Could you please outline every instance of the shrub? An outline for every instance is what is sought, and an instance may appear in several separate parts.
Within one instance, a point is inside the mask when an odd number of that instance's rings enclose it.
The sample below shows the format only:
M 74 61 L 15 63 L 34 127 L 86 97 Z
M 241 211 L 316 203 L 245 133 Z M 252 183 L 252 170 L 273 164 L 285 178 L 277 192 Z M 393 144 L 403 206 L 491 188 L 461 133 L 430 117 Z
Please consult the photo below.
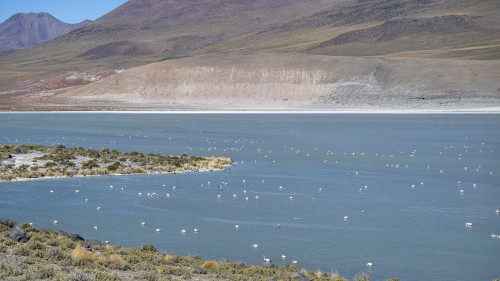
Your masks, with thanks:
M 124 263 L 124 261 L 122 257 L 116 254 L 113 254 L 109 256 L 109 260 L 114 263 Z
M 6 219 L 8 220 L 2 220 L 0 221 L 0 225 L 1 225 L 5 226 L 9 228 L 13 228 L 15 227 L 17 223 L 16 221 L 11 219 Z
M 67 281 L 92 281 L 94 280 L 92 276 L 91 275 L 87 273 L 77 272 L 72 272 L 68 277 Z
M 97 260 L 97 256 L 93 253 L 86 250 L 79 244 L 77 244 L 75 248 L 72 252 L 71 254 L 71 258 L 77 261 L 85 261 L 94 262 Z
M 68 259 L 68 255 L 64 252 L 56 248 L 50 248 L 47 253 L 49 258 L 52 260 L 56 261 L 60 261 Z
M 145 280 L 150 281 L 158 281 L 159 279 L 158 275 L 154 273 L 150 272 L 146 272 L 142 274 L 142 278 Z
M 41 265 L 37 265 L 32 270 L 34 274 L 34 278 L 37 279 L 47 279 L 55 277 L 56 274 L 55 273 L 54 269 L 49 267 L 45 267 Z
M 166 254 L 164 258 L 167 263 L 173 263 L 174 259 L 174 256 L 167 254 Z
M 12 252 L 15 255 L 24 256 L 28 256 L 32 253 L 31 252 L 28 248 L 24 247 L 25 246 L 20 244 L 15 246 Z
M 0 263 L 0 278 L 9 277 L 13 277 L 18 276 L 22 274 L 22 272 L 17 270 L 14 268 L 6 264 L 2 263 Z
M 220 269 L 220 264 L 217 262 L 212 260 L 208 260 L 203 263 L 201 267 L 207 270 L 212 270 L 216 271 Z
M 96 280 L 103 281 L 120 281 L 122 280 L 118 275 L 114 274 L 111 275 L 104 272 L 96 272 L 94 276 L 95 281 Z
M 400 281 L 400 279 L 396 277 L 392 277 L 392 278 L 387 279 L 387 281 Z
M 143 251 L 152 252 L 157 252 L 157 250 L 155 246 L 150 244 L 144 244 L 140 246 L 139 250 Z

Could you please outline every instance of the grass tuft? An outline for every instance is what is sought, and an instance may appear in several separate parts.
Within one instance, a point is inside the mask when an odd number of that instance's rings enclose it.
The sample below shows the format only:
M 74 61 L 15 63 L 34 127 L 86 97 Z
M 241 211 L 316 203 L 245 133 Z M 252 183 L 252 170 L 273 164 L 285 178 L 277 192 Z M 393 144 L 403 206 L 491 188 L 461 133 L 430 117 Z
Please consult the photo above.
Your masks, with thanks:
M 201 267 L 204 269 L 209 270 L 215 271 L 219 270 L 221 266 L 220 265 L 218 262 L 212 260 L 208 260 L 203 263 Z
M 98 258 L 95 254 L 86 250 L 79 244 L 77 244 L 75 248 L 72 252 L 71 254 L 71 258 L 77 261 L 84 261 L 95 262 Z

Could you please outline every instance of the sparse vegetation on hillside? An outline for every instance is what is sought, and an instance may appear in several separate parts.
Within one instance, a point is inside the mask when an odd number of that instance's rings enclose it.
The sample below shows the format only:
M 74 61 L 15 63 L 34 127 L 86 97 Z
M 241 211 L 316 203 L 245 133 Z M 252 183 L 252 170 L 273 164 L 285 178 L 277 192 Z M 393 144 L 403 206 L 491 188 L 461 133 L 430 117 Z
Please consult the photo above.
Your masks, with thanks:
M 120 174 L 139 174 L 150 173 L 183 172 L 205 170 L 223 170 L 225 165 L 232 165 L 232 159 L 225 157 L 200 157 L 187 155 L 175 156 L 155 154 L 144 154 L 136 151 L 125 153 L 105 148 L 101 150 L 79 148 L 68 148 L 63 145 L 52 147 L 24 144 L 22 145 L 0 145 L 0 180 L 10 180 L 22 178 L 63 177 Z
M 205 260 L 199 257 L 172 255 L 159 252 L 154 246 L 145 244 L 138 249 L 129 249 L 114 245 L 102 244 L 96 241 L 79 240 L 64 232 L 49 230 L 39 230 L 33 227 L 26 227 L 27 234 L 32 237 L 25 243 L 19 243 L 8 238 L 16 228 L 12 220 L 0 221 L 0 280 L 36 280 L 40 279 L 61 281 L 94 280 L 190 280 L 266 280 L 308 280 L 331 281 L 349 281 L 335 274 L 325 273 L 320 271 L 312 272 L 298 268 L 293 263 L 280 267 L 272 263 L 264 267 L 230 262 L 226 260 L 221 261 Z

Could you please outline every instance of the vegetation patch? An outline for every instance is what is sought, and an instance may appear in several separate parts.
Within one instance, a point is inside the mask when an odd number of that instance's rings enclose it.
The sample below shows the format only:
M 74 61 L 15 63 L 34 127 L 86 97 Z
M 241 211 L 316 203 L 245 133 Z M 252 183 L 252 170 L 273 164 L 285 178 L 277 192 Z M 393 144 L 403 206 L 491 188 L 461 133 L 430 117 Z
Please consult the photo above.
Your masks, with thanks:
M 174 173 L 222 170 L 233 163 L 232 159 L 225 157 L 206 157 L 190 156 L 186 154 L 177 156 L 154 154 L 145 154 L 135 151 L 126 153 L 106 148 L 100 150 L 80 148 L 68 148 L 63 145 L 53 146 L 46 146 L 26 144 L 20 145 L 0 145 L 0 180 L 8 181 L 18 179 L 26 179 L 52 177 L 97 176 L 101 175 L 130 174 Z

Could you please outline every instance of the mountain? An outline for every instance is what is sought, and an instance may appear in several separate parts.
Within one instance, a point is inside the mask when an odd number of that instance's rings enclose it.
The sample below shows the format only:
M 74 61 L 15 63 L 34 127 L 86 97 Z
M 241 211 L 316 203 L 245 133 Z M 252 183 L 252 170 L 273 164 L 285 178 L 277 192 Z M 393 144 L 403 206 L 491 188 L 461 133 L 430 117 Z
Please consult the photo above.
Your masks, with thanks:
M 444 104 L 465 101 L 500 104 L 500 75 L 493 70 L 500 65 L 500 3 L 496 0 L 306 0 L 131 0 L 88 25 L 31 49 L 0 54 L 0 106 L 21 109 L 29 103 L 51 108 L 70 107 L 75 103 L 87 108 L 119 108 L 112 100 L 120 101 L 121 106 L 161 105 L 166 108 L 173 105 L 188 106 L 193 102 L 218 107 L 244 100 L 256 105 L 268 102 L 290 106 L 320 104 L 327 107 L 337 104 L 376 104 L 379 100 L 396 105 L 407 101 L 432 103 L 437 100 Z M 257 78 L 257 73 L 273 76 L 246 81 L 246 74 Z M 317 96 L 306 97 L 298 91 L 309 91 Z M 329 78 L 310 81 L 320 73 Z M 370 88 L 379 94 L 370 96 Z M 323 85 L 320 92 L 314 85 Z M 230 75 L 234 80 L 229 80 L 223 75 Z M 310 69 L 309 64 L 316 64 L 316 68 Z M 171 68 L 183 70 L 174 73 Z M 393 94 L 384 96 L 384 90 Z M 194 98 L 182 98 L 183 94 Z
M 91 22 L 88 20 L 75 24 L 70 24 L 62 22 L 51 15 L 47 13 L 19 13 L 12 16 L 3 23 L 0 24 L 0 52 L 3 51 L 28 48 L 35 46 L 65 34 L 81 27 Z

